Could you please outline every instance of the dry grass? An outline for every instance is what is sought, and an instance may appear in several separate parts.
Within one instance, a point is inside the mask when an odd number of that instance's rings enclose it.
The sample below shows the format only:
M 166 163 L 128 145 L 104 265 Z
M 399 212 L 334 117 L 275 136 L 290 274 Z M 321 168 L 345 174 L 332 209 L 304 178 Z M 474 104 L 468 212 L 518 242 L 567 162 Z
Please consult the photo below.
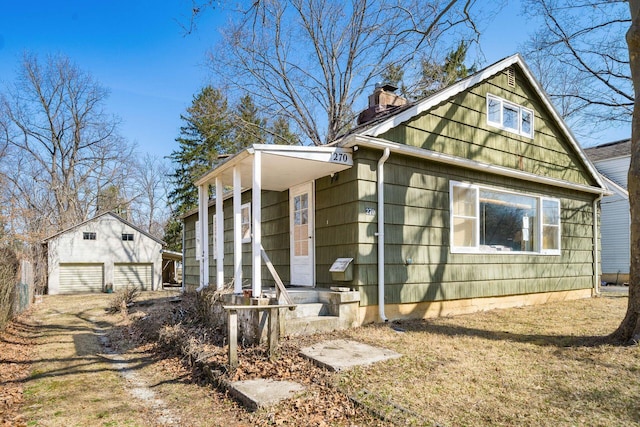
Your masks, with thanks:
M 623 317 L 627 298 L 610 296 L 601 298 L 550 304 L 542 306 L 504 310 L 426 321 L 409 321 L 386 325 L 373 325 L 346 332 L 350 338 L 392 349 L 403 354 L 402 358 L 342 374 L 339 379 L 341 388 L 382 411 L 400 407 L 406 409 L 405 418 L 409 424 L 430 423 L 452 426 L 508 426 L 519 425 L 542 426 L 627 426 L 640 424 L 640 348 L 607 345 L 602 337 L 613 331 Z
M 105 314 L 109 301 L 106 295 L 48 297 L 22 329 L 35 343 L 31 377 L 25 378 L 24 424 L 48 426 L 77 425 L 113 426 L 158 424 L 158 417 L 147 403 L 131 396 L 131 384 L 123 378 L 113 361 L 104 358 L 95 331 L 109 330 L 118 350 L 133 364 L 133 371 L 171 408 L 180 425 L 305 425 L 359 426 L 388 425 L 502 426 L 621 426 L 640 425 L 640 348 L 611 346 L 601 339 L 616 328 L 626 309 L 627 297 L 613 296 L 431 320 L 372 325 L 341 332 L 284 340 L 277 361 L 268 361 L 261 347 L 240 350 L 240 369 L 226 374 L 227 379 L 248 379 L 267 375 L 301 382 L 309 388 L 303 396 L 251 414 L 209 384 L 202 382 L 204 376 L 186 363 L 190 358 L 169 353 L 155 344 L 165 323 L 181 325 L 178 335 L 205 353 L 211 368 L 225 364 L 226 350 L 215 330 L 189 320 L 191 312 L 196 312 L 188 297 L 180 303 L 169 301 L 165 294 L 145 293 L 127 316 Z M 343 337 L 389 348 L 403 354 L 402 358 L 338 374 L 324 372 L 298 356 L 299 348 L 321 340 Z M 388 415 L 383 422 L 369 414 Z M 356 400 L 364 407 L 353 406 L 349 399 Z

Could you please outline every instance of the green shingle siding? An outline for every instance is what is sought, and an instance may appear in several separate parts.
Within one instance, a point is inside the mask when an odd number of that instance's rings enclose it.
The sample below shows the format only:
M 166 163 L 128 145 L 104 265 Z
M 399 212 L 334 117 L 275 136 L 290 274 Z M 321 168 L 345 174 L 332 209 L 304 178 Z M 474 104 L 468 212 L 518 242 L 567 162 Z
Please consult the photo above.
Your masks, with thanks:
M 590 288 L 592 284 L 592 196 L 556 188 L 443 165 L 393 153 L 385 165 L 385 289 L 386 303 L 408 303 L 449 299 L 458 299 Z M 561 200 L 562 214 L 562 254 L 558 256 L 531 254 L 467 254 L 449 253 L 449 180 L 462 181 L 530 194 L 557 198 Z M 358 257 L 354 283 L 360 287 L 362 305 L 377 304 L 377 240 L 371 238 L 371 230 L 377 231 L 377 217 L 370 217 L 358 226 L 361 242 L 367 242 L 366 257 Z M 373 150 L 359 149 L 357 161 L 367 163 L 367 167 L 357 169 L 368 171 L 382 153 Z M 370 187 L 376 183 L 359 181 L 360 187 Z M 375 179 L 375 175 L 368 174 L 367 179 Z

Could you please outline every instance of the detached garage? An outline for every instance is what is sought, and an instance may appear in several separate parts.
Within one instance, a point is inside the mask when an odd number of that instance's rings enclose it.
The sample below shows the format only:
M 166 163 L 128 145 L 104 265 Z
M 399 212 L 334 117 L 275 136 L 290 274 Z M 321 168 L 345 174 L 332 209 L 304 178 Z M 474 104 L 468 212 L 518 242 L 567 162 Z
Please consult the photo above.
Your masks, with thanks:
M 142 230 L 115 214 L 108 212 L 95 217 L 50 237 L 44 241 L 48 256 L 48 294 L 62 294 L 88 292 L 103 292 L 107 286 L 117 290 L 127 286 L 135 286 L 142 290 L 153 290 L 160 289 L 162 285 L 162 255 L 164 242 Z

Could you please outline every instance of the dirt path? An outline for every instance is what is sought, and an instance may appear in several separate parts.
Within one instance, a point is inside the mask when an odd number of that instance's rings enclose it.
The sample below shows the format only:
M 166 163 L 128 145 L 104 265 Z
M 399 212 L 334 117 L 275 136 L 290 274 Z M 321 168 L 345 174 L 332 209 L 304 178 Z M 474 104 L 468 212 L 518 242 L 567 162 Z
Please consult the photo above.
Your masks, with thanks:
M 153 353 L 140 349 L 133 349 L 121 355 L 112 348 L 106 333 L 118 321 L 118 317 L 107 315 L 104 310 L 111 296 L 103 295 L 47 296 L 22 323 L 20 333 L 30 338 L 33 345 L 29 353 L 31 372 L 20 380 L 23 388 L 22 420 L 29 426 L 148 426 L 199 425 L 236 425 L 236 420 L 243 417 L 243 412 L 213 389 L 192 384 L 186 372 L 181 371 L 179 361 L 163 360 Z

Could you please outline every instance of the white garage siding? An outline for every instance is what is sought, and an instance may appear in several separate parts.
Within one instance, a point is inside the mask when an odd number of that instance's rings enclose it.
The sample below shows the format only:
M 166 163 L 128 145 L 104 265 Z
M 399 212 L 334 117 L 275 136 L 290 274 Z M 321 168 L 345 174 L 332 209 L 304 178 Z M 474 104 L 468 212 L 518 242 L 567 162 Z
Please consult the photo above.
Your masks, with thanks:
M 103 264 L 99 263 L 86 264 L 80 263 L 72 264 L 60 264 L 59 276 L 59 293 L 95 292 L 102 292 L 103 288 L 104 269 Z
M 152 290 L 152 275 L 153 265 L 145 263 L 116 263 L 114 266 L 114 289 L 116 290 L 128 286 L 134 286 L 142 290 Z

